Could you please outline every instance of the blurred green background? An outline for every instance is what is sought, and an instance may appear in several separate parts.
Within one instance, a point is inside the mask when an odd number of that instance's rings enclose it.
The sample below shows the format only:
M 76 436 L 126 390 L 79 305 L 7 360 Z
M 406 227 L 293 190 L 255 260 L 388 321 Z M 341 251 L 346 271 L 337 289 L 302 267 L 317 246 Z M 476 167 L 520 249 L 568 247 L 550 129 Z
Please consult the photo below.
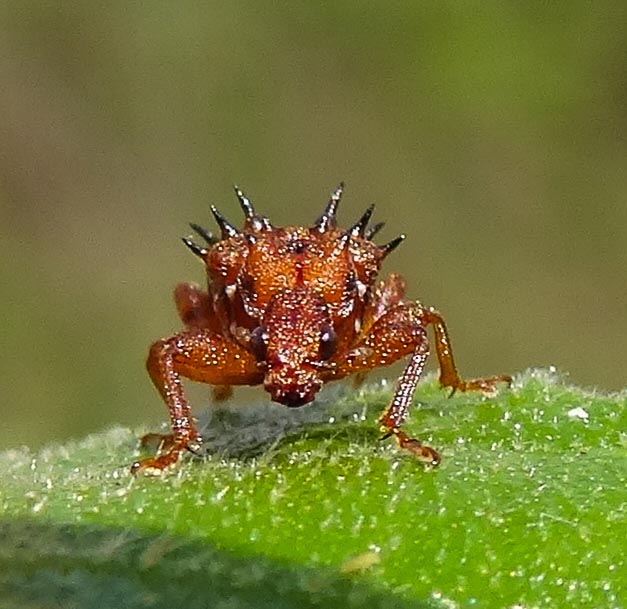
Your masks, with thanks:
M 116 423 L 132 425 L 165 419 L 166 413 L 143 368 L 149 343 L 179 328 L 171 298 L 172 287 L 181 280 L 202 280 L 202 268 L 180 242 L 190 220 L 210 225 L 208 205 L 215 202 L 233 221 L 241 215 L 230 186 L 237 181 L 276 224 L 311 224 L 340 179 L 348 183 L 339 219 L 347 226 L 373 201 L 377 204 L 376 219 L 388 222 L 381 241 L 406 231 L 408 239 L 388 260 L 386 269 L 406 274 L 411 294 L 445 313 L 462 373 L 466 376 L 520 371 L 529 366 L 553 364 L 580 384 L 614 390 L 625 385 L 627 190 L 627 4 L 603 2 L 388 2 L 180 2 L 118 2 L 3 2 L 0 6 L 0 377 L 2 382 L 0 446 L 33 445 L 74 437 Z

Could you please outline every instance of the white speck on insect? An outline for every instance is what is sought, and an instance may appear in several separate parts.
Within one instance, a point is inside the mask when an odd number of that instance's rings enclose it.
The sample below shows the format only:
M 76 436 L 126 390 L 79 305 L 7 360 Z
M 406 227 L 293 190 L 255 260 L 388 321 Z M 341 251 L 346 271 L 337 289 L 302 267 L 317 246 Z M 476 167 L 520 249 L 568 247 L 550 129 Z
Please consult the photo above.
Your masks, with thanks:
M 229 285 L 225 286 L 224 290 L 228 298 L 231 300 L 234 298 L 236 291 L 237 287 L 234 283 Z

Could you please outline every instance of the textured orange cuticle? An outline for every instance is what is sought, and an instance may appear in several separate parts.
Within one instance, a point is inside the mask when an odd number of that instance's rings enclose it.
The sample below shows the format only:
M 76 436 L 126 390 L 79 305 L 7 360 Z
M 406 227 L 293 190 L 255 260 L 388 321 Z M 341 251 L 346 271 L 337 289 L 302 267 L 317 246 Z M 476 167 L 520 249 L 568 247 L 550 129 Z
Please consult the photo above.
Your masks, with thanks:
M 336 214 L 343 190 L 342 184 L 333 193 L 323 213 L 311 227 L 274 227 L 267 218 L 257 213 L 247 196 L 236 186 L 235 191 L 245 216 L 244 228 L 236 229 L 212 206 L 212 211 L 221 233 L 218 237 L 194 223 L 191 227 L 204 241 L 199 245 L 190 236 L 183 241 L 205 264 L 207 279 L 207 289 L 185 282 L 175 288 L 175 302 L 185 329 L 152 345 L 147 362 L 148 371 L 169 410 L 172 433 L 161 438 L 158 456 L 134 462 L 131 472 L 157 473 L 177 463 L 184 452 L 197 450 L 201 441 L 181 381 L 182 377 L 214 386 L 214 394 L 219 400 L 230 396 L 230 386 L 262 384 L 273 400 L 293 408 L 311 402 L 323 384 L 355 374 L 360 379 L 368 371 L 409 356 L 408 364 L 399 379 L 392 399 L 379 421 L 386 436 L 394 436 L 400 447 L 434 466 L 440 462 L 437 452 L 401 431 L 429 351 L 426 328 L 433 326 L 442 386 L 461 391 L 470 390 L 493 391 L 498 383 L 512 381 L 508 375 L 465 381 L 458 375 L 444 321 L 436 310 L 405 299 L 405 281 L 397 273 L 378 281 L 381 262 L 404 240 L 404 234 L 381 247 L 371 241 L 383 223 L 368 227 L 373 206 L 348 230 L 337 227 Z M 157 434 L 148 434 L 150 441 L 160 438 Z

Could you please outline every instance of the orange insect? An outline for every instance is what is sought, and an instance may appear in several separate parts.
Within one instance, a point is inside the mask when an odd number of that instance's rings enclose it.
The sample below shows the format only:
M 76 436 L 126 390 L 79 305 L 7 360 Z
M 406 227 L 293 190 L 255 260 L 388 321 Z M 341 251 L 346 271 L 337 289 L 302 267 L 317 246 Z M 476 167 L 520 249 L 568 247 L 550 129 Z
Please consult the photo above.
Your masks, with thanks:
M 206 291 L 192 283 L 180 283 L 175 290 L 175 301 L 185 329 L 152 345 L 147 362 L 148 372 L 168 407 L 172 431 L 170 435 L 147 434 L 142 440 L 161 439 L 160 454 L 134 462 L 132 470 L 158 474 L 177 461 L 185 451 L 197 452 L 202 441 L 183 390 L 181 377 L 212 385 L 217 398 L 229 396 L 231 385 L 263 385 L 273 400 L 290 407 L 299 407 L 312 401 L 323 384 L 392 363 L 408 355 L 408 364 L 399 379 L 392 400 L 378 421 L 385 438 L 393 436 L 401 448 L 409 450 L 425 462 L 436 465 L 441 461 L 437 452 L 401 430 L 429 352 L 426 328 L 432 324 L 435 334 L 435 348 L 440 368 L 439 385 L 461 391 L 474 390 L 492 392 L 498 382 L 511 382 L 511 377 L 503 375 L 464 381 L 457 372 L 444 320 L 435 309 L 405 299 L 405 281 L 397 273 L 377 282 L 377 275 L 383 260 L 404 240 L 405 234 L 380 247 L 371 240 L 384 223 L 368 227 L 374 206 L 370 206 L 354 225 L 345 231 L 337 227 L 336 213 L 343 189 L 342 183 L 333 193 L 323 213 L 311 227 L 274 227 L 266 217 L 257 214 L 248 198 L 235 186 L 235 190 L 246 219 L 242 230 L 235 229 L 212 205 L 211 209 L 221 231 L 220 240 L 196 224 L 190 225 L 207 244 L 199 245 L 189 238 L 182 240 L 205 263 L 208 287 Z

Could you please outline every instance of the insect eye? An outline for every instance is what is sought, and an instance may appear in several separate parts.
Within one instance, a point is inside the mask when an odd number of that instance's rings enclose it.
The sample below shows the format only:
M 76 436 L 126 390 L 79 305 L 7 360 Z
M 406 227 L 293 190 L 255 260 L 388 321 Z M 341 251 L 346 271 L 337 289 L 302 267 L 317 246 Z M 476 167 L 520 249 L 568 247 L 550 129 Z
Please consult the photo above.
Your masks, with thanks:
M 251 332 L 249 341 L 250 347 L 255 356 L 262 360 L 266 359 L 268 335 L 266 328 L 259 326 Z
M 331 358 L 335 351 L 336 347 L 336 334 L 332 326 L 328 325 L 324 325 L 321 330 L 319 353 L 322 360 L 327 360 Z

